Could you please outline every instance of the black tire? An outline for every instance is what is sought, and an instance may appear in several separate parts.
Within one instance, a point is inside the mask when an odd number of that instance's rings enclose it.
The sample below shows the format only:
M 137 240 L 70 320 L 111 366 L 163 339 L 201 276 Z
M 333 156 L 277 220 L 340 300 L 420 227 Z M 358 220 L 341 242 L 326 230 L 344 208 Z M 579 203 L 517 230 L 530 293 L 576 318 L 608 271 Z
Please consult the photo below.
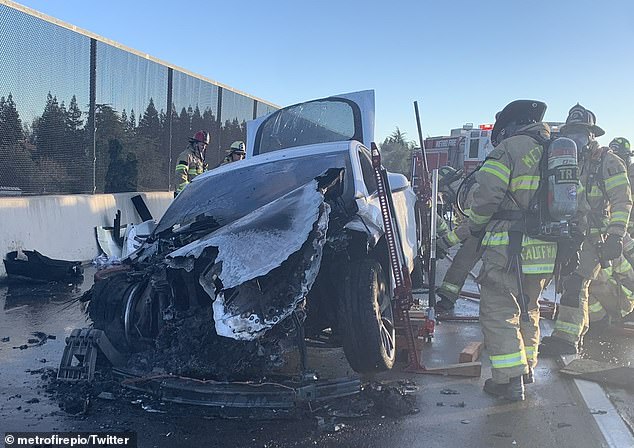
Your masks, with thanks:
M 125 325 L 124 318 L 127 299 L 131 291 L 135 284 L 131 283 L 128 279 L 126 274 L 120 274 L 109 277 L 94 284 L 91 290 L 92 296 L 88 308 L 88 314 L 93 322 L 93 328 L 103 330 L 106 335 L 115 348 L 123 353 L 133 351 L 128 342 L 125 333 Z
M 391 369 L 394 365 L 396 354 L 394 320 L 391 303 L 390 284 L 379 262 L 371 259 L 364 259 L 351 265 L 344 286 L 344 294 L 340 309 L 340 318 L 343 346 L 346 357 L 352 368 L 359 373 L 375 373 Z

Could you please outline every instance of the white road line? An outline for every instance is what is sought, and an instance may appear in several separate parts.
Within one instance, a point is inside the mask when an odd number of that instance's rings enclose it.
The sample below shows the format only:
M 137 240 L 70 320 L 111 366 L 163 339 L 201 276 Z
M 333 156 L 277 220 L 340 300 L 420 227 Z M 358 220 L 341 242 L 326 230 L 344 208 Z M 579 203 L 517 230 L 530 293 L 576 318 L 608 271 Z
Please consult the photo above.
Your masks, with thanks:
M 599 384 L 593 382 L 580 379 L 572 379 L 575 385 L 597 424 L 609 448 L 634 448 L 634 437 L 630 430 L 623 420 L 603 389 Z M 561 356 L 562 363 L 566 365 L 578 356 Z

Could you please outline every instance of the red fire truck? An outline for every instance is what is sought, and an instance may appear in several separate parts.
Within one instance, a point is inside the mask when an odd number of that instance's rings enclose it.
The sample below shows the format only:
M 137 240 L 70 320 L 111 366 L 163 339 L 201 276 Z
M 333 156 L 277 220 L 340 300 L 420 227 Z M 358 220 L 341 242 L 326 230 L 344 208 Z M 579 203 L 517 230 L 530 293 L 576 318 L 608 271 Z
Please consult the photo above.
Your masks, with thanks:
M 461 128 L 453 129 L 450 136 L 432 137 L 425 140 L 425 145 L 429 169 L 439 168 L 442 166 L 448 165 L 458 169 L 464 169 L 465 174 L 467 174 L 475 169 L 486 157 L 493 148 L 491 143 L 490 136 L 493 124 L 483 124 L 475 129 L 472 123 L 467 123 Z

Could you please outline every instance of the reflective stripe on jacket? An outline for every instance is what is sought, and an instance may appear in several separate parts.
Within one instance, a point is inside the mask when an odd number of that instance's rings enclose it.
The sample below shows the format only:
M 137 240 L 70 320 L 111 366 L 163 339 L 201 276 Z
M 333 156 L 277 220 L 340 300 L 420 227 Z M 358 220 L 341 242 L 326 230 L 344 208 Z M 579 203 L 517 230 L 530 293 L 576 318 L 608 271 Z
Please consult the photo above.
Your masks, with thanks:
M 194 148 L 191 142 L 184 151 L 178 156 L 175 170 L 177 186 L 176 187 L 176 194 L 180 193 L 195 177 L 203 173 L 207 167 L 200 152 Z
M 608 148 L 595 148 L 586 152 L 581 163 L 580 179 L 581 187 L 579 191 L 579 212 L 580 216 L 588 215 L 588 230 L 590 234 L 609 233 L 621 236 L 625 234 L 630 218 L 632 207 L 631 188 L 626 167 L 621 159 Z
M 491 219 L 497 211 L 516 211 L 528 209 L 531 200 L 538 189 L 540 176 L 540 161 L 543 149 L 537 140 L 524 134 L 510 137 L 502 141 L 489 155 L 476 175 L 476 183 L 469 215 L 469 228 L 475 232 L 487 229 L 481 244 L 489 251 L 495 252 L 500 264 L 504 265 L 508 264 L 509 229 L 517 223 L 513 221 Z M 556 255 L 556 243 L 542 241 L 524 236 L 522 242 L 522 266 L 524 274 L 549 274 L 553 272 Z M 536 123 L 521 128 L 519 132 L 539 133 L 544 139 L 550 138 L 550 129 L 546 123 Z

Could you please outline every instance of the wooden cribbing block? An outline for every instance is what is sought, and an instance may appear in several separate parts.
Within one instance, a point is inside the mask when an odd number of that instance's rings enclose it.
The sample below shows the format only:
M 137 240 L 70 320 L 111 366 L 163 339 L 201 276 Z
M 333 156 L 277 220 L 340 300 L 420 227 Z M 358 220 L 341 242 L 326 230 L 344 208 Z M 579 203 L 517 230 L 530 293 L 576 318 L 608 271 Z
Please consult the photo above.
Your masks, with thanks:
M 476 377 L 480 377 L 481 373 L 481 362 L 469 362 L 467 363 L 455 364 L 442 366 L 438 367 L 427 368 L 421 373 L 441 375 L 446 376 L 459 376 Z
M 483 342 L 471 342 L 463 349 L 459 356 L 459 363 L 466 363 L 473 362 L 478 360 L 482 350 Z

